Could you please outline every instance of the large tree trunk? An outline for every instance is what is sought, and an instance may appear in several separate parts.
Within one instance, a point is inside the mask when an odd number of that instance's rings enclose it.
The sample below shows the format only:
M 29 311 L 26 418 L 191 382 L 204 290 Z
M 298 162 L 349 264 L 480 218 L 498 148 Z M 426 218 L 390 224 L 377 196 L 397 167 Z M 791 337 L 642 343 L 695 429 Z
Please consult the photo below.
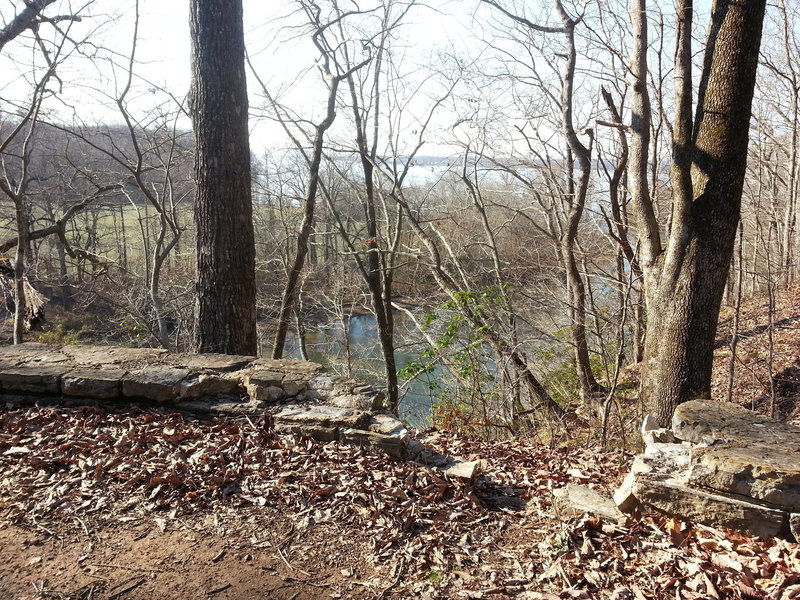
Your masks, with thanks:
M 257 352 L 255 288 L 255 254 L 252 212 L 247 97 L 241 0 L 191 0 L 192 76 L 191 110 L 196 142 L 195 176 L 196 180 L 195 220 L 197 231 L 197 294 L 195 347 L 198 352 L 216 352 L 253 355 Z
M 685 134 L 687 124 L 680 111 L 676 118 L 673 181 L 675 188 L 670 236 L 666 248 L 646 267 L 648 323 L 642 391 L 646 409 L 655 413 L 662 425 L 667 425 L 676 406 L 695 397 L 709 397 L 713 352 L 719 310 L 730 265 L 739 218 L 748 144 L 748 131 L 765 4 L 765 0 L 728 1 L 718 0 L 713 11 L 700 87 L 697 112 L 691 139 Z M 683 1 L 681 5 L 691 11 L 691 2 Z M 686 80 L 690 72 L 678 73 Z

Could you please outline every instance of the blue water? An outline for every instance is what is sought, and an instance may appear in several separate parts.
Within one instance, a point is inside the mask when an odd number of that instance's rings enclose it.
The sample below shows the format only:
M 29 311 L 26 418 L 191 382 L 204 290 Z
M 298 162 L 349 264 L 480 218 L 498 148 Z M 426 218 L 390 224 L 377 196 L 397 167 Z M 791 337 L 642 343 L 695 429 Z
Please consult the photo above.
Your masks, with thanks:
M 386 387 L 383 378 L 384 368 L 377 333 L 375 316 L 369 315 L 356 315 L 349 318 L 349 339 L 352 377 L 369 383 L 378 388 Z M 420 428 L 429 427 L 431 409 L 436 400 L 434 389 L 442 384 L 442 370 L 436 366 L 431 372 L 420 376 L 409 382 L 400 380 L 401 396 L 399 407 L 400 416 L 410 425 Z M 344 375 L 348 374 L 344 322 L 338 321 L 319 326 L 313 330 L 308 331 L 306 336 L 309 359 L 323 364 L 333 372 Z M 396 332 L 396 346 L 395 357 L 398 370 L 419 359 L 419 355 L 424 346 L 410 323 L 399 314 L 395 316 Z M 290 338 L 287 342 L 286 355 L 297 360 L 301 357 L 297 338 Z

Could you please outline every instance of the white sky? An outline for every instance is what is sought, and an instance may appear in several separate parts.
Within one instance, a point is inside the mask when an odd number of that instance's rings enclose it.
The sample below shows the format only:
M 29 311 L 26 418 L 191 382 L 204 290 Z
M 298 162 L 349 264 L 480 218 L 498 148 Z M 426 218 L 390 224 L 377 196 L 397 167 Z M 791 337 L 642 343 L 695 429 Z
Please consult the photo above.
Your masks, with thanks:
M 47 103 L 50 118 L 77 119 L 86 122 L 121 120 L 112 100 L 125 81 L 128 55 L 132 45 L 134 0 L 59 0 L 46 14 L 64 14 L 87 4 L 89 15 L 80 23 L 64 24 L 76 38 L 86 37 L 98 46 L 97 57 L 73 56 L 59 72 L 64 86 Z M 259 75 L 273 94 L 281 93 L 282 100 L 305 118 L 316 121 L 321 118 L 327 93 L 314 66 L 317 55 L 308 37 L 290 40 L 277 11 L 288 11 L 296 4 L 290 0 L 244 0 L 244 17 L 248 51 Z M 189 0 L 140 0 L 140 17 L 134 87 L 128 97 L 133 114 L 144 121 L 152 114 L 155 106 L 173 101 L 161 90 L 165 90 L 179 100 L 184 99 L 190 84 Z M 479 6 L 479 0 L 428 0 L 408 16 L 396 42 L 396 50 L 404 54 L 398 79 L 411 88 L 437 61 L 437 52 L 449 51 L 463 57 L 475 57 L 485 46 L 479 39 L 492 36 L 491 23 L 498 21 L 497 14 Z M 6 46 L 0 58 L 0 110 L 12 112 L 31 94 L 31 64 L 42 66 L 41 52 L 31 47 L 30 35 Z M 280 127 L 262 118 L 252 118 L 252 151 L 288 144 Z M 418 100 L 410 104 L 406 113 L 411 118 L 400 126 L 414 132 L 413 116 L 420 117 L 432 96 L 439 96 L 442 82 L 431 81 L 423 86 Z M 484 93 L 482 101 L 492 103 L 491 109 L 501 116 L 504 89 Z M 0 0 L 0 16 L 6 23 L 23 0 Z M 250 78 L 251 111 L 257 115 L 263 103 L 256 81 Z M 539 21 L 538 0 L 521 0 L 517 3 L 530 9 L 529 17 Z M 445 110 L 438 121 L 443 129 L 452 124 L 457 115 Z M 436 144 L 432 143 L 423 148 L 423 154 L 438 154 Z M 347 114 L 337 117 L 337 127 L 345 127 Z M 471 92 L 472 81 L 459 90 L 466 96 Z M 362 9 L 374 0 L 358 0 Z M 186 119 L 180 124 L 189 129 L 190 122 Z M 353 0 L 340 0 L 346 7 Z M 335 126 L 330 137 L 338 133 Z
M 51 117 L 69 121 L 74 115 L 83 122 L 120 121 L 112 99 L 125 84 L 127 60 L 132 45 L 135 2 L 130 0 L 63 0 L 47 10 L 48 15 L 68 13 L 87 4 L 90 16 L 79 23 L 63 23 L 73 37 L 86 37 L 101 48 L 96 53 L 102 59 L 73 56 L 59 71 L 63 85 L 57 96 L 46 101 Z M 305 117 L 318 121 L 324 109 L 326 91 L 314 66 L 317 54 L 308 37 L 290 42 L 276 9 L 285 11 L 295 4 L 285 0 L 244 0 L 244 18 L 248 52 L 259 75 L 273 93 L 283 92 L 284 101 Z M 144 120 L 153 106 L 166 100 L 161 88 L 182 101 L 188 92 L 190 81 L 189 0 L 140 0 L 140 16 L 134 85 L 128 96 L 133 113 Z M 429 65 L 437 51 L 455 46 L 465 53 L 477 45 L 470 39 L 468 6 L 477 6 L 477 0 L 431 0 L 426 4 L 437 9 L 421 8 L 410 14 L 398 45 L 405 54 L 404 66 L 409 82 L 415 75 L 414 64 Z M 31 47 L 32 39 L 27 35 L 6 46 L 0 59 L 0 109 L 12 112 L 15 104 L 22 105 L 31 92 L 31 64 L 44 65 Z M 253 150 L 287 143 L 279 126 L 254 117 L 251 121 Z M 252 113 L 258 113 L 263 103 L 257 81 L 249 78 Z M 0 0 L 0 16 L 7 23 L 21 0 Z M 371 4 L 364 0 L 360 6 Z

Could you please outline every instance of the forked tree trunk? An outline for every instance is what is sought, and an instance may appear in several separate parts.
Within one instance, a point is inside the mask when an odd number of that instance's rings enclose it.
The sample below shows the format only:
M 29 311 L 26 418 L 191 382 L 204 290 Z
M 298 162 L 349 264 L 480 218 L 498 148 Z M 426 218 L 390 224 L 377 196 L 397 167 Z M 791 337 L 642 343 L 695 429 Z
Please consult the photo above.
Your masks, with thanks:
M 251 355 L 257 353 L 256 316 L 255 254 L 252 212 L 248 126 L 248 106 L 244 59 L 242 0 L 191 0 L 192 77 L 191 110 L 196 142 L 195 175 L 196 182 L 195 219 L 197 231 L 197 295 L 195 349 L 199 352 L 216 352 Z
M 642 389 L 646 409 L 655 414 L 662 425 L 668 424 L 677 405 L 690 399 L 710 396 L 711 370 L 719 310 L 729 270 L 739 218 L 748 144 L 748 131 L 766 0 L 718 0 L 713 8 L 694 126 L 686 122 L 680 107 L 686 95 L 680 98 L 675 130 L 673 182 L 675 186 L 670 236 L 664 251 L 646 258 L 646 270 L 648 322 Z M 685 83 L 691 80 L 687 61 L 685 70 L 679 74 Z M 691 2 L 684 0 L 680 5 L 691 11 Z M 689 28 L 681 32 L 688 36 Z

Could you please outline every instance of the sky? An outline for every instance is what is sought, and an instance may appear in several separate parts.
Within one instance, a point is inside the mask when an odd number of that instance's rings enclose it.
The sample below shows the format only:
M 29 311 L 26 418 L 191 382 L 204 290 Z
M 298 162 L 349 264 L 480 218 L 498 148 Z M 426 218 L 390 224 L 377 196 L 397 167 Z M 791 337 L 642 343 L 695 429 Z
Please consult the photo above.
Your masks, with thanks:
M 126 83 L 127 63 L 133 44 L 135 1 L 127 0 L 61 0 L 48 10 L 48 14 L 64 14 L 86 5 L 83 21 L 61 23 L 73 38 L 89 40 L 93 46 L 84 48 L 94 56 L 73 55 L 60 70 L 59 91 L 46 101 L 49 118 L 66 121 L 77 119 L 83 122 L 121 121 L 113 100 Z M 323 114 L 326 92 L 315 66 L 318 55 L 307 35 L 298 37 L 291 28 L 298 20 L 277 14 L 276 9 L 286 11 L 295 4 L 285 0 L 244 0 L 244 18 L 248 53 L 256 72 L 272 94 L 278 95 L 303 117 L 317 122 Z M 139 22 L 133 85 L 128 95 L 131 111 L 144 121 L 153 107 L 171 97 L 183 101 L 190 85 L 189 0 L 139 0 Z M 414 64 L 429 65 L 437 54 L 451 48 L 466 53 L 475 45 L 471 38 L 468 5 L 477 5 L 475 0 L 431 0 L 427 5 L 436 9 L 422 8 L 411 14 L 397 40 L 397 46 L 403 54 L 406 71 L 400 74 L 409 83 L 417 76 Z M 0 57 L 0 71 L 5 74 L 0 83 L 0 110 L 11 111 L 22 106 L 30 95 L 32 66 L 44 67 L 42 59 L 32 47 L 31 38 L 27 37 L 7 46 Z M 263 113 L 264 99 L 257 80 L 249 73 L 252 144 L 255 150 L 288 144 L 287 139 L 279 125 L 257 116 Z M 0 0 L 0 16 L 7 23 L 22 0 Z M 184 118 L 181 126 L 190 127 L 188 119 Z M 362 0 L 361 8 L 371 2 Z
M 60 71 L 61 79 L 51 84 L 54 93 L 46 100 L 47 118 L 68 122 L 120 122 L 120 117 L 114 101 L 126 82 L 128 58 L 132 49 L 135 0 L 59 0 L 47 14 L 64 14 L 85 6 L 87 15 L 80 23 L 61 22 L 75 40 L 85 38 L 91 43 L 83 47 L 85 55 L 75 53 Z M 462 61 L 478 58 L 485 49 L 485 39 L 500 45 L 493 23 L 503 22 L 495 13 L 480 5 L 479 0 L 428 0 L 410 14 L 393 42 L 402 59 L 394 80 L 407 91 L 419 87 L 419 93 L 405 108 L 406 121 L 400 125 L 408 148 L 416 139 L 409 133 L 417 130 L 431 100 L 442 93 L 444 79 L 437 76 L 423 82 L 421 78 L 439 64 L 442 54 L 458 55 Z M 247 49 L 256 73 L 269 90 L 309 122 L 319 122 L 323 114 L 327 92 L 315 67 L 318 56 L 308 35 L 297 35 L 298 18 L 284 15 L 297 5 L 293 0 L 243 0 Z M 189 0 L 138 0 L 140 16 L 133 85 L 127 97 L 132 114 L 144 123 L 157 113 L 157 106 L 174 107 L 187 96 L 190 80 Z M 11 112 L 22 109 L 30 95 L 32 66 L 44 67 L 41 52 L 32 46 L 30 36 L 6 47 L 0 57 L 0 110 Z M 265 102 L 255 77 L 249 76 L 251 114 L 251 146 L 254 153 L 290 145 L 280 126 L 263 115 Z M 466 81 L 458 91 L 463 101 L 459 109 L 443 106 L 434 124 L 443 132 L 459 120 L 470 93 L 475 90 L 474 81 Z M 498 114 L 502 114 L 505 89 L 482 90 L 478 93 Z M 452 154 L 452 146 L 432 137 L 423 154 Z M 23 0 L 0 0 L 0 17 L 7 23 Z M 527 7 L 529 17 L 542 23 L 538 0 L 519 0 L 518 5 Z M 330 135 L 333 139 L 347 127 L 346 115 L 339 115 Z M 378 0 L 357 0 L 362 9 Z M 181 117 L 180 126 L 190 129 L 188 117 Z M 357 5 L 353 0 L 340 0 L 343 6 Z

